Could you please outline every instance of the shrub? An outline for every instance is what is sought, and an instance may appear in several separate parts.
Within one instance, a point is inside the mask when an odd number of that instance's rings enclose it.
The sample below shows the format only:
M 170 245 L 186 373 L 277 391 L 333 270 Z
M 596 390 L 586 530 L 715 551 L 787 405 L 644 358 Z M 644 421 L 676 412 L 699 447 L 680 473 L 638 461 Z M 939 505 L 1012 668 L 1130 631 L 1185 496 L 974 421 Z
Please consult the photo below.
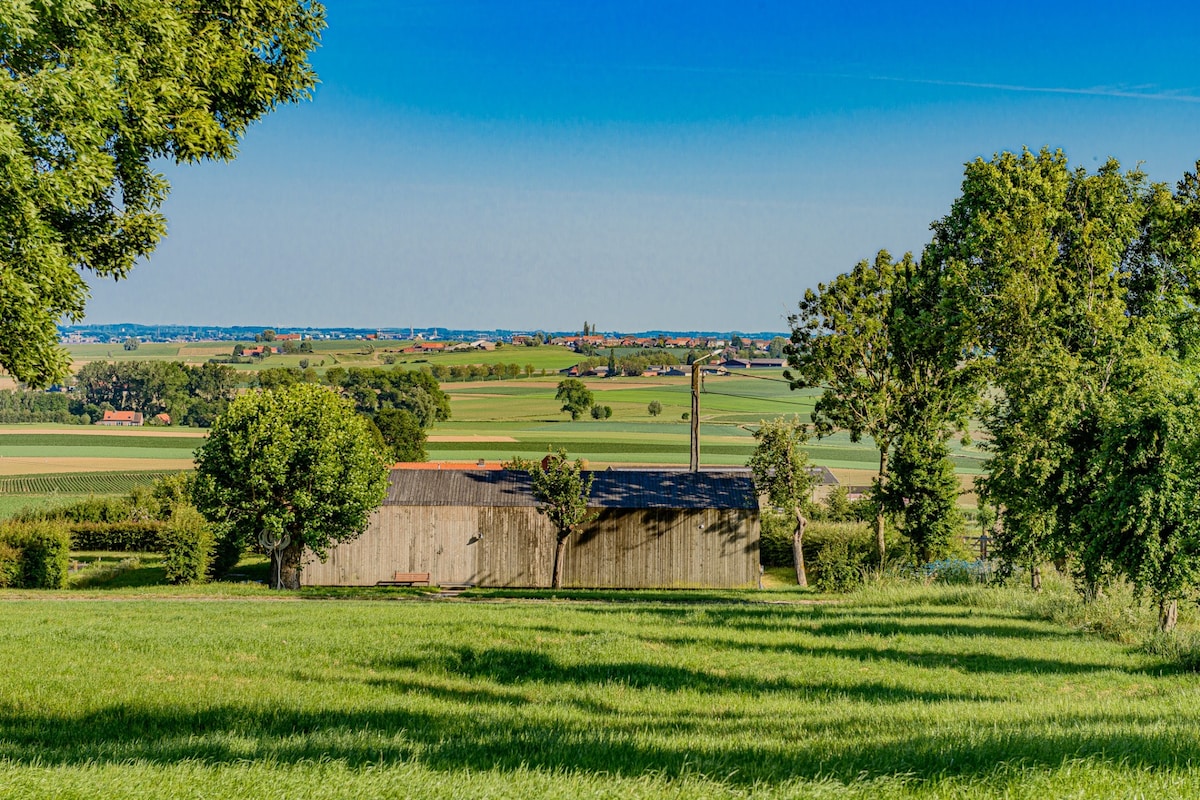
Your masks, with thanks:
M 858 586 L 862 581 L 863 572 L 860 560 L 854 557 L 851 552 L 850 543 L 845 539 L 833 539 L 825 544 L 811 560 L 812 579 L 814 587 L 823 592 L 842 592 L 849 591 Z
M 861 584 L 864 573 L 876 562 L 874 536 L 870 525 L 856 522 L 813 522 L 807 526 L 804 545 L 806 562 L 810 571 L 810 579 L 815 587 L 822 591 L 846 591 Z
M 161 541 L 163 564 L 168 582 L 173 584 L 198 583 L 206 580 L 213 556 L 214 538 L 212 530 L 201 514 L 191 505 L 179 505 L 162 532 Z
M 208 572 L 208 577 L 212 579 L 218 579 L 222 578 L 233 569 L 241 560 L 244 549 L 243 545 L 235 537 L 224 532 L 220 532 L 215 541 L 212 560 Z
M 160 546 L 160 538 L 166 524 L 159 521 L 120 521 L 116 522 L 92 522 L 66 523 L 70 533 L 73 549 L 87 551 L 144 552 L 157 551 Z
M 16 575 L 11 585 L 18 588 L 61 588 L 66 585 L 69 562 L 70 536 L 66 526 L 59 522 L 42 521 L 38 522 L 13 522 L 0 524 L 0 543 L 18 554 L 18 570 L 8 569 Z
M 810 582 L 821 591 L 846 591 L 860 584 L 865 570 L 873 564 L 875 549 L 873 532 L 870 526 L 862 523 L 810 521 L 806 528 L 804 539 L 804 554 Z M 764 507 L 761 514 L 760 562 L 766 567 L 794 567 L 793 543 L 794 521 L 788 513 Z

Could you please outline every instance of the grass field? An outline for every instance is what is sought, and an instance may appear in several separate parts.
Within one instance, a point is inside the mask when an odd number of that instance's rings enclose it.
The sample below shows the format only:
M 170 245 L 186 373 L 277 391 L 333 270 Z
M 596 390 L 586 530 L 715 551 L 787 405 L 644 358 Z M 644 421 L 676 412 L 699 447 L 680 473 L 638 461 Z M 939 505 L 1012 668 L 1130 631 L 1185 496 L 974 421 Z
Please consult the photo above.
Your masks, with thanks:
M 1194 797 L 1200 794 L 1200 679 L 1151 656 L 1023 614 L 1012 589 L 924 588 L 866 592 L 837 604 L 761 603 L 754 592 L 730 600 L 686 593 L 616 602 L 269 600 L 262 589 L 159 590 L 160 597 L 109 591 L 0 594 L 0 798 L 483 797 L 840 797 L 891 798 Z

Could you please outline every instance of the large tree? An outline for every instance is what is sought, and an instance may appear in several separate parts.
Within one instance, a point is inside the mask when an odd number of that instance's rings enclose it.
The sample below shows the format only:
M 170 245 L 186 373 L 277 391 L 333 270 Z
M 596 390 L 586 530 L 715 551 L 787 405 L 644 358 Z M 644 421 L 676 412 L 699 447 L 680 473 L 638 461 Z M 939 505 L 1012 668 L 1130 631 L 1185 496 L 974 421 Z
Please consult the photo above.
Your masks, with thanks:
M 62 318 L 81 319 L 88 293 L 85 275 L 119 279 L 153 251 L 166 230 L 161 208 L 170 187 L 154 166 L 155 158 L 187 162 L 233 159 L 238 142 L 251 124 L 278 105 L 306 97 L 317 80 L 307 60 L 324 25 L 324 7 L 311 0 L 242 0 L 233 4 L 200 0 L 65 0 L 6 3 L 0 9 L 0 247 L 0 367 L 21 381 L 40 386 L 65 377 L 70 360 L 58 343 L 56 325 Z
M 803 448 L 809 437 L 807 427 L 796 420 L 779 418 L 768 422 L 762 422 L 754 435 L 758 443 L 749 460 L 749 464 L 757 490 L 767 496 L 772 505 L 782 509 L 794 518 L 793 550 L 797 584 L 803 587 L 808 586 L 803 550 L 803 540 L 815 477 L 809 467 L 807 455 Z
M 327 388 L 313 384 L 298 384 L 274 391 L 254 392 L 237 398 L 217 421 L 197 455 L 196 505 L 217 527 L 222 538 L 240 548 L 258 544 L 272 553 L 272 585 L 276 588 L 299 588 L 301 557 L 306 547 L 322 560 L 332 545 L 357 537 L 366 527 L 370 513 L 384 501 L 388 471 L 376 437 L 348 402 Z
M 1096 532 L 1087 528 L 1092 517 L 1082 512 L 1096 490 L 1091 457 L 1102 436 L 1102 410 L 1114 391 L 1113 377 L 1122 360 L 1131 317 L 1127 303 L 1128 258 L 1134 253 L 1146 212 L 1146 183 L 1140 171 L 1123 172 L 1115 161 L 1106 162 L 1094 173 L 1070 168 L 1062 152 L 1006 153 L 968 163 L 961 194 L 946 217 L 934 224 L 934 238 L 925 254 L 925 263 L 936 265 L 958 296 L 951 309 L 975 359 L 986 364 L 993 389 L 985 419 L 992 456 L 982 488 L 987 498 L 1003 511 L 1004 524 L 998 545 L 1005 559 L 1026 563 L 1036 587 L 1040 562 L 1048 557 L 1076 556 L 1074 565 L 1086 567 L 1083 583 L 1095 586 L 1101 564 L 1079 557 Z
M 1036 586 L 1038 564 L 1050 556 L 1069 562 L 1086 596 L 1093 597 L 1109 575 L 1122 574 L 1160 600 L 1165 628 L 1173 621 L 1172 600 L 1194 590 L 1200 571 L 1191 497 L 1196 491 L 1188 464 L 1195 462 L 1194 395 L 1200 362 L 1200 181 L 1189 172 L 1174 191 L 1110 160 L 1093 172 L 1070 168 L 1062 152 L 1004 153 L 968 164 L 961 195 L 945 218 L 934 225 L 935 238 L 925 254 L 959 290 L 953 313 L 974 340 L 973 356 L 989 366 L 992 407 L 985 416 L 992 456 L 982 490 L 1002 513 L 1000 555 L 1029 565 Z

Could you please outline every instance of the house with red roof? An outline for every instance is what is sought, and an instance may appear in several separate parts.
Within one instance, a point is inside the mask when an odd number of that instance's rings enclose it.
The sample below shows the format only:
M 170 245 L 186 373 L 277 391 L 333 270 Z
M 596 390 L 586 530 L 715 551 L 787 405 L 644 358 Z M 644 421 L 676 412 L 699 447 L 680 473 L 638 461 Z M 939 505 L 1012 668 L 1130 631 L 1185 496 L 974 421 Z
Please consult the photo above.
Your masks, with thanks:
M 105 411 L 102 419 L 95 422 L 96 425 L 115 426 L 143 426 L 143 416 L 141 412 L 127 411 Z

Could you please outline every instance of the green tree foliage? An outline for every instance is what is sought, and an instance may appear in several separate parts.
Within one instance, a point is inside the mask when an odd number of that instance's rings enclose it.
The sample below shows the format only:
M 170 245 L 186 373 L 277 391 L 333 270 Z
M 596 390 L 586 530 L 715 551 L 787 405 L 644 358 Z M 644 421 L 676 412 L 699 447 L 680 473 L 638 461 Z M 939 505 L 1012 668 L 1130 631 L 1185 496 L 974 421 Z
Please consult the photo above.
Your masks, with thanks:
M 123 343 L 123 349 L 127 351 L 133 351 L 137 350 L 141 343 L 139 337 L 127 337 Z
M 903 431 L 895 445 L 893 460 L 893 476 L 882 497 L 886 509 L 899 517 L 901 532 L 913 546 L 919 563 L 926 563 L 947 556 L 955 539 L 963 534 L 963 517 L 956 504 L 961 491 L 945 439 L 940 435 L 917 429 Z
M 352 406 L 329 389 L 315 384 L 299 384 L 271 392 L 256 392 L 238 397 L 217 421 L 197 456 L 197 475 L 193 495 L 197 506 L 216 527 L 219 537 L 240 549 L 257 543 L 272 550 L 272 586 L 298 589 L 302 554 L 306 548 L 322 560 L 332 545 L 355 538 L 365 529 L 370 514 L 384 500 L 388 469 L 365 420 L 355 414 Z
M 794 419 L 777 418 L 771 421 L 762 422 L 755 434 L 757 445 L 748 462 L 758 492 L 766 495 L 772 505 L 783 510 L 794 519 L 793 549 L 797 583 L 801 586 L 808 586 L 803 549 L 803 540 L 814 480 L 804 448 L 809 436 L 806 426 Z
M 583 382 L 577 379 L 569 378 L 558 383 L 555 399 L 562 403 L 561 410 L 570 413 L 572 420 L 577 420 L 594 405 L 594 398 L 592 393 Z
M 193 367 L 179 362 L 151 361 L 126 361 L 122 362 L 92 362 L 84 366 L 76 376 L 78 413 L 84 413 L 84 406 L 109 406 L 113 409 L 138 411 L 148 416 L 167 413 L 177 422 L 208 427 L 236 395 L 238 380 L 237 372 L 228 366 L 209 363 Z
M 816 291 L 807 290 L 799 305 L 799 312 L 788 319 L 793 330 L 787 350 L 789 369 L 785 374 L 795 389 L 816 388 L 823 390 L 815 405 L 813 419 L 819 436 L 840 429 L 848 431 L 854 442 L 866 435 L 873 438 L 879 454 L 878 491 L 887 485 L 889 449 L 901 430 L 903 401 L 888 324 L 892 316 L 893 295 L 898 282 L 898 266 L 910 267 L 913 259 L 907 254 L 899 266 L 886 251 L 879 251 L 873 264 L 864 260 L 850 272 L 839 276 L 829 284 L 819 284 Z M 877 546 L 881 563 L 885 557 L 884 522 L 882 511 L 877 522 Z
M 379 368 L 352 368 L 348 370 L 336 367 L 327 371 L 325 380 L 344 396 L 352 400 L 357 411 L 373 418 L 382 409 L 396 408 L 407 410 L 416 417 L 422 428 L 429 428 L 436 422 L 448 420 L 451 414 L 449 400 L 432 373 L 394 368 L 390 370 Z
M 980 159 L 967 165 L 962 194 L 946 217 L 934 225 L 935 238 L 925 252 L 961 285 L 956 310 L 963 326 L 970 330 L 978 353 L 985 357 L 996 392 L 985 418 L 993 454 L 982 489 L 988 500 L 1005 511 L 999 550 L 1008 560 L 1027 563 L 1036 586 L 1039 564 L 1047 557 L 1065 557 L 1079 550 L 1071 543 L 1089 540 L 1088 532 L 1076 529 L 1088 490 L 1081 469 L 1100 438 L 1098 417 L 1125 326 L 1121 262 L 1134 243 L 1144 211 L 1140 197 L 1145 181 L 1139 173 L 1122 174 L 1116 162 L 1106 163 L 1096 175 L 1070 170 L 1062 152 L 1002 154 L 989 161 Z M 1100 575 L 1093 574 L 1084 581 L 1093 585 Z
M 1087 529 L 1096 533 L 1083 555 L 1089 561 L 1116 565 L 1141 592 L 1148 593 L 1158 603 L 1160 627 L 1169 631 L 1176 625 L 1178 600 L 1193 596 L 1200 583 L 1200 476 L 1196 466 L 1200 461 L 1200 434 L 1195 427 L 1200 411 L 1194 376 L 1188 376 L 1187 380 L 1139 386 L 1121 399 L 1113 419 L 1109 420 L 1092 465 L 1095 482 L 1094 495 L 1082 509 Z
M 89 424 L 92 420 L 84 415 L 82 404 L 73 400 L 66 392 L 49 392 L 14 389 L 16 390 L 0 390 L 0 423 L 50 422 L 69 424 Z
M 392 460 L 403 462 L 423 462 L 429 460 L 425 447 L 427 435 L 418 418 L 411 412 L 404 408 L 385 408 L 378 411 L 373 418 L 374 422 L 391 452 Z
M 999 551 L 1005 558 L 1035 566 L 1048 557 L 1062 558 L 1072 566 L 1086 596 L 1094 596 L 1109 574 L 1123 574 L 1161 601 L 1164 626 L 1171 622 L 1172 599 L 1196 588 L 1196 569 L 1183 497 L 1190 489 L 1178 468 L 1194 446 L 1174 414 L 1192 407 L 1190 393 L 1196 384 L 1198 343 L 1195 310 L 1200 294 L 1200 206 L 1195 173 L 1186 174 L 1175 189 L 1148 183 L 1140 170 L 1124 171 L 1111 159 L 1095 172 L 1070 168 L 1062 152 L 1007 153 L 968 164 L 961 194 L 948 216 L 934 226 L 935 238 L 927 252 L 958 285 L 958 301 L 952 308 L 974 344 L 974 352 L 990 369 L 993 403 L 985 418 L 992 454 L 983 488 L 986 499 L 1000 509 Z
M 208 159 L 231 160 L 247 127 L 278 105 L 306 97 L 316 80 L 307 60 L 324 24 L 322 5 L 306 0 L 251 0 L 218 6 L 201 0 L 112 0 L 98 3 L 67 0 L 53 3 L 6 3 L 0 11 L 0 159 L 5 168 L 0 188 L 0 228 L 6 255 L 0 269 L 0 366 L 21 381 L 40 386 L 65 377 L 70 357 L 58 344 L 57 322 L 81 319 L 88 293 L 84 275 L 123 278 L 138 260 L 150 254 L 166 231 L 161 207 L 170 187 L 155 167 L 155 159 L 195 162 Z
M 854 441 L 871 436 L 879 454 L 879 468 L 874 490 L 877 505 L 876 544 L 880 564 L 885 560 L 888 485 L 897 467 L 890 459 L 905 432 L 937 441 L 932 447 L 916 447 L 912 438 L 898 467 L 922 474 L 905 476 L 904 485 L 914 490 L 948 465 L 942 463 L 946 442 L 955 430 L 964 428 L 978 393 L 981 371 L 961 365 L 967 336 L 947 311 L 955 286 L 930 258 L 917 263 L 909 253 L 897 262 L 885 251 L 880 251 L 873 262 L 862 261 L 850 272 L 805 293 L 797 314 L 791 317 L 792 337 L 786 349 L 789 365 L 786 375 L 794 387 L 822 389 L 812 414 L 818 436 L 845 429 Z M 913 460 L 918 457 L 933 459 L 929 462 Z M 951 529 L 959 523 L 947 519 Z M 905 499 L 892 493 L 897 503 Z
M 648 405 L 647 409 L 649 416 L 656 417 L 662 413 L 662 406 L 661 402 L 657 400 L 653 400 Z
M 539 502 L 538 511 L 547 517 L 556 530 L 556 544 L 552 569 L 552 588 L 561 588 L 563 556 L 568 539 L 590 521 L 596 518 L 597 512 L 588 509 L 593 476 L 584 473 L 582 460 L 568 460 L 566 450 L 558 449 L 539 462 L 533 462 L 518 458 L 504 464 L 505 469 L 524 471 L 530 475 L 533 496 Z

